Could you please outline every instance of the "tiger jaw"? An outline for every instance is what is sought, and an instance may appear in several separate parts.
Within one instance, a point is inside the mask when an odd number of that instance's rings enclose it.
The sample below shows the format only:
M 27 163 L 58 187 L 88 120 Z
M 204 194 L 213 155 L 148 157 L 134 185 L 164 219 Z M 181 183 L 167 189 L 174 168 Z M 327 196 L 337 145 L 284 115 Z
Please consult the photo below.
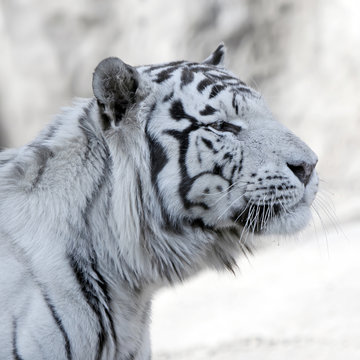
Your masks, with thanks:
M 247 231 L 260 234 L 291 234 L 304 228 L 307 224 L 311 216 L 310 209 L 312 203 L 316 195 L 318 188 L 318 177 L 315 171 L 313 172 L 307 184 L 298 186 L 294 185 L 290 185 L 287 191 L 281 187 L 274 187 L 274 185 L 269 186 L 267 197 L 264 197 L 263 202 L 259 196 L 257 202 L 247 199 L 247 204 L 242 210 L 238 210 L 233 217 L 234 222 L 241 225 Z
M 316 172 L 312 172 L 310 178 L 304 183 L 282 176 L 278 173 L 273 176 L 267 175 L 271 180 L 278 179 L 278 183 L 265 186 L 259 186 L 259 183 L 251 185 L 249 190 L 249 186 L 244 196 L 247 203 L 241 211 L 237 210 L 237 217 L 233 217 L 235 223 L 239 224 L 249 231 L 257 233 L 280 234 L 293 233 L 302 229 L 307 224 L 310 217 L 310 207 L 316 195 L 318 187 L 318 178 Z
M 268 170 L 250 174 L 247 181 L 244 177 L 232 183 L 219 175 L 207 174 L 198 177 L 188 195 L 188 199 L 194 207 L 190 211 L 191 217 L 202 219 L 205 225 L 217 228 L 221 228 L 235 225 L 240 226 L 247 232 L 267 234 L 289 234 L 299 231 L 307 224 L 310 217 L 310 207 L 316 195 L 318 186 L 318 180 L 316 172 L 312 172 L 310 177 L 306 180 L 306 184 L 301 181 L 290 170 L 285 168 L 284 172 L 276 170 L 272 173 Z
M 307 225 L 310 218 L 310 206 L 316 195 L 318 185 L 316 173 L 314 173 L 310 184 L 304 188 L 303 196 L 300 200 L 292 204 L 286 202 L 286 198 L 290 195 L 280 195 L 267 201 L 260 201 L 256 202 L 248 201 L 244 208 L 236 210 L 232 217 L 234 223 L 242 226 L 245 231 L 260 234 L 291 234 L 300 230 Z

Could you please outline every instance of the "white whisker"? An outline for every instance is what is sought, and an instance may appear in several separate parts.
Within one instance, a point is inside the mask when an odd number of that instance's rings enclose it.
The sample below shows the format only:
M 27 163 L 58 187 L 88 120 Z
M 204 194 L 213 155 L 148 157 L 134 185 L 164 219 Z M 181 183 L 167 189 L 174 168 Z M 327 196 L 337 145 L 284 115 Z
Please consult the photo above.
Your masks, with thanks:
M 239 180 L 230 185 L 226 188 L 224 190 L 215 192 L 208 194 L 202 194 L 205 196 L 218 196 L 219 194 L 223 194 L 227 195 L 230 189 L 231 189 L 240 183 L 247 184 L 249 184 L 245 181 Z
M 217 221 L 219 221 L 224 214 L 238 201 L 242 199 L 245 195 L 246 194 L 243 194 L 230 203 L 230 205 L 218 216 Z
M 326 227 L 320 214 L 317 210 L 313 203 L 311 206 L 311 207 L 317 215 L 320 221 L 322 228 L 323 229 L 326 243 L 327 251 L 329 257 L 330 255 L 329 251 L 328 238 L 328 233 Z

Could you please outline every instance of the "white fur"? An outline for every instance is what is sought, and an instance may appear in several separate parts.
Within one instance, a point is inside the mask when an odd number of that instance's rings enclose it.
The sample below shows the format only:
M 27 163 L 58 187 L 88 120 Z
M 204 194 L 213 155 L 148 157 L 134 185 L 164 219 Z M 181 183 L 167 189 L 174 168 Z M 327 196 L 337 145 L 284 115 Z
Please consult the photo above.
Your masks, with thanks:
M 317 177 L 314 171 L 306 187 L 286 164 L 316 163 L 316 157 L 307 146 L 272 118 L 259 94 L 242 84 L 234 101 L 233 96 L 236 79 L 227 81 L 228 88 L 210 99 L 211 85 L 201 93 L 196 87 L 205 75 L 197 70 L 191 82 L 181 85 L 185 62 L 164 81 L 155 81 L 164 68 L 139 67 L 136 72 L 139 81 L 135 100 L 118 124 L 109 102 L 104 108 L 108 117 L 101 117 L 101 107 L 94 99 L 82 100 L 59 116 L 29 145 L 17 150 L 7 150 L 0 153 L 0 325 L 0 359 L 131 359 L 144 360 L 150 358 L 149 321 L 152 295 L 159 287 L 184 279 L 206 267 L 232 269 L 239 253 L 247 251 L 244 234 L 255 230 L 255 224 L 236 222 L 233 215 L 245 210 L 251 200 L 256 205 L 279 203 L 284 210 L 275 216 L 270 212 L 251 218 L 252 222 L 260 220 L 262 233 L 293 233 L 307 224 L 309 208 L 317 190 Z M 167 130 L 182 132 L 196 123 L 185 149 L 181 148 L 179 139 Z M 222 120 L 242 128 L 239 132 L 221 131 L 214 124 Z M 177 100 L 189 118 L 174 119 L 171 108 Z M 270 193 L 271 186 L 282 187 L 280 200 Z M 208 105 L 217 110 L 213 115 L 198 115 Z M 183 192 L 184 168 L 192 182 Z M 212 66 L 211 74 L 227 74 L 223 68 Z M 208 68 L 219 56 L 210 56 L 207 60 Z M 154 179 L 154 166 L 162 161 L 162 165 Z M 107 128 L 101 125 L 107 118 L 112 124 Z M 155 152 L 151 149 L 155 140 L 159 146 Z M 221 174 L 216 173 L 216 164 L 221 167 Z M 171 100 L 163 100 L 172 93 Z

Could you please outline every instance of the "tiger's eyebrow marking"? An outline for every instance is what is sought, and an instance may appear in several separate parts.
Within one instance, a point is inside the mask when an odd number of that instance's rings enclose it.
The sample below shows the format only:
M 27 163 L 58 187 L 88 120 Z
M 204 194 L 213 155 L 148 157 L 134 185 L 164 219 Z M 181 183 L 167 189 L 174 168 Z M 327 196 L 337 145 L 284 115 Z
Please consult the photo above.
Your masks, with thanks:
M 226 89 L 226 85 L 222 85 L 216 84 L 212 87 L 211 93 L 210 91 L 209 99 L 214 98 L 216 96 L 222 91 Z
M 217 110 L 211 106 L 210 105 L 206 105 L 204 109 L 199 112 L 202 116 L 212 115 L 216 112 L 219 110 Z
M 213 84 L 213 81 L 211 79 L 207 78 L 206 78 L 202 80 L 198 83 L 197 90 L 201 93 L 209 86 Z

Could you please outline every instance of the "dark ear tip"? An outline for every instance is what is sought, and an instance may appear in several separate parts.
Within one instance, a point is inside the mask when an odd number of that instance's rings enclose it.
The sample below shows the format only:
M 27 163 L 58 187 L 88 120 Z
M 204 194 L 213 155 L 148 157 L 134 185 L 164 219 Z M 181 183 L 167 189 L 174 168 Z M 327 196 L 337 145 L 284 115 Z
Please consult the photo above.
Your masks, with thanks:
M 215 51 L 216 52 L 221 51 L 225 51 L 226 49 L 226 47 L 224 41 L 221 41 Z
M 109 57 L 104 59 L 97 65 L 97 66 L 94 71 L 93 77 L 100 76 L 103 74 L 115 74 L 120 72 L 126 68 L 127 67 L 131 67 L 123 62 L 123 61 L 116 57 Z
M 100 90 L 99 89 L 104 81 L 105 80 L 114 77 L 118 72 L 119 74 L 120 69 L 123 68 L 123 62 L 119 59 L 115 57 L 108 57 L 101 61 L 96 67 L 93 74 L 93 80 L 92 82 L 93 90 L 96 97 L 96 90 Z
M 207 58 L 203 61 L 203 63 L 216 66 L 223 66 L 225 56 L 226 48 L 224 42 L 221 42 L 213 53 Z
M 108 57 L 100 62 L 94 70 L 92 85 L 94 94 L 98 101 L 105 103 L 107 98 L 111 97 L 119 92 L 129 90 L 130 87 L 136 87 L 138 82 L 137 75 L 137 71 L 132 67 L 116 57 Z

